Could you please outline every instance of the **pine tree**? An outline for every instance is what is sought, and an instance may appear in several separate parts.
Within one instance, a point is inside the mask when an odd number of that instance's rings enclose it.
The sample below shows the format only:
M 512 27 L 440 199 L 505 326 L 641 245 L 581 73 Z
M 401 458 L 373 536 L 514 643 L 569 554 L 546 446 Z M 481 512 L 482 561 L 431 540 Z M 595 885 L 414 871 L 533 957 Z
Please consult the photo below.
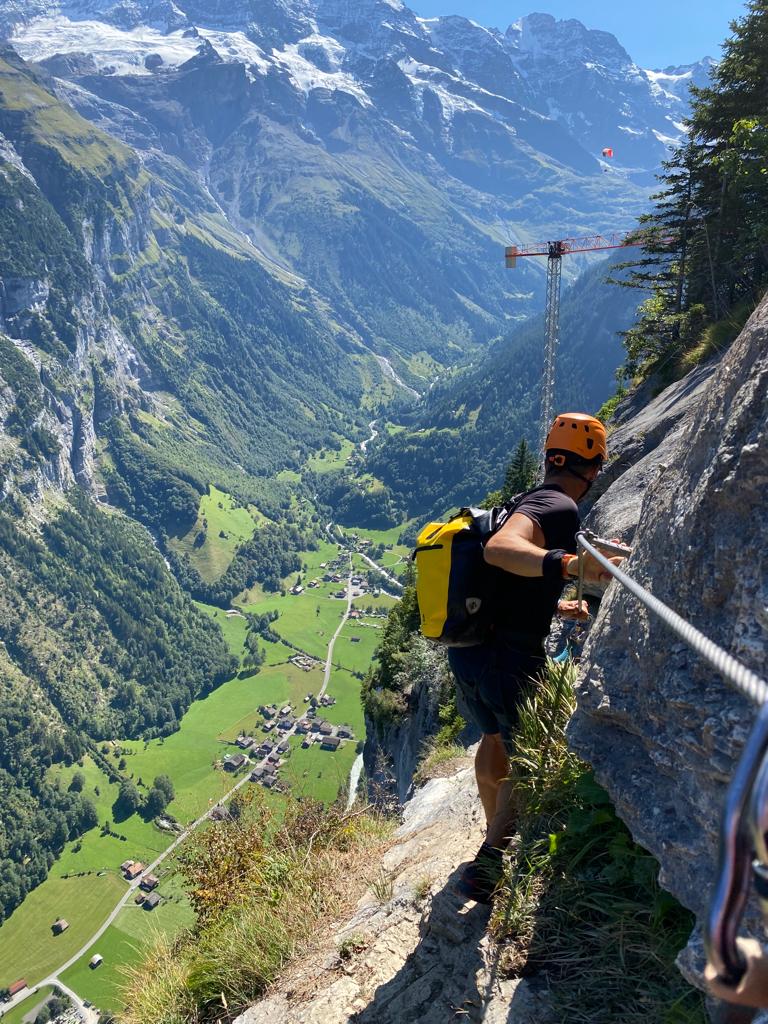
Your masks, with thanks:
M 732 35 L 725 41 L 723 60 L 713 69 L 709 88 L 692 88 L 692 113 L 687 122 L 688 140 L 665 165 L 654 210 L 640 220 L 640 231 L 646 234 L 643 257 L 629 264 L 634 271 L 624 285 L 651 291 L 639 309 L 637 323 L 625 335 L 626 358 L 624 377 L 663 369 L 699 343 L 706 325 L 723 320 L 732 337 L 768 282 L 768 3 L 764 0 L 749 0 L 745 17 L 731 24 Z
M 507 502 L 520 493 L 528 490 L 534 485 L 538 468 L 538 463 L 525 439 L 521 439 L 516 449 L 513 457 L 507 468 L 501 494 L 502 502 Z

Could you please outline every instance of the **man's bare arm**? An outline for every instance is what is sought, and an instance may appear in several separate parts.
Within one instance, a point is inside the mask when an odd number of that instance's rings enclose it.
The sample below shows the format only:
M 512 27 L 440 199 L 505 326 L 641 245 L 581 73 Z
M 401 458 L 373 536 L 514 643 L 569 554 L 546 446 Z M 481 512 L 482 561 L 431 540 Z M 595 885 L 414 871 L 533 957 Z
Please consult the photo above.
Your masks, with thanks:
M 492 536 L 485 547 L 485 560 L 490 564 L 517 575 L 527 577 L 542 577 L 542 563 L 547 551 L 543 532 L 538 525 L 522 513 L 514 513 L 499 531 Z

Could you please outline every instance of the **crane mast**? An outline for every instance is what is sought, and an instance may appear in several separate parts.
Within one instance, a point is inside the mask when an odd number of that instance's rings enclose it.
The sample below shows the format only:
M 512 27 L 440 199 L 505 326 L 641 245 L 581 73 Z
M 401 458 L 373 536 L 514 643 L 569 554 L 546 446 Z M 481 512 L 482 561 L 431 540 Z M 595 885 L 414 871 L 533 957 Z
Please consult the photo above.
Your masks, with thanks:
M 560 306 L 562 257 L 567 254 L 593 252 L 643 245 L 647 235 L 636 231 L 617 233 L 606 236 L 600 235 L 564 239 L 523 247 L 512 245 L 505 249 L 506 268 L 515 268 L 518 257 L 547 256 L 547 270 L 545 316 L 545 346 L 541 396 L 539 433 L 540 477 L 544 475 L 544 448 L 548 432 L 554 416 L 556 358 L 560 332 Z

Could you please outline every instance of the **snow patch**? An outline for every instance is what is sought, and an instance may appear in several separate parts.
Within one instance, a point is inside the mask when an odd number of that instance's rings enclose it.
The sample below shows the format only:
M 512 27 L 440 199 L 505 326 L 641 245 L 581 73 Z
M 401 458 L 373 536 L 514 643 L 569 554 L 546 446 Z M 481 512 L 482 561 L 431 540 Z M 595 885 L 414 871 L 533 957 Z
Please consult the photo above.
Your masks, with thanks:
M 228 62 L 240 62 L 265 74 L 269 71 L 270 65 L 263 50 L 253 42 L 242 32 L 228 32 L 203 29 L 198 29 L 200 37 L 204 38 L 211 44 L 222 59 Z
M 167 34 L 143 25 L 127 32 L 98 21 L 82 21 L 74 22 L 63 16 L 37 19 L 27 25 L 19 26 L 9 41 L 24 59 L 34 61 L 44 60 L 54 55 L 81 52 L 91 55 L 100 69 L 116 74 L 152 74 L 144 65 L 147 56 L 159 53 L 165 66 L 174 67 L 181 65 L 196 55 L 199 44 L 195 38 L 188 37 L 180 30 Z
M 345 49 L 334 40 L 317 35 L 313 35 L 286 47 L 282 51 L 272 50 L 272 61 L 286 71 L 297 89 L 307 94 L 312 90 L 319 88 L 351 94 L 365 107 L 371 107 L 373 104 L 361 85 L 353 76 L 337 68 Z M 321 46 L 334 70 L 326 71 L 321 69 L 300 51 L 312 44 Z
M 617 125 L 618 130 L 634 136 L 642 136 L 645 132 L 626 125 Z
M 656 129 L 652 129 L 654 135 L 658 141 L 673 148 L 677 148 L 680 143 L 679 137 L 670 137 L 660 132 Z

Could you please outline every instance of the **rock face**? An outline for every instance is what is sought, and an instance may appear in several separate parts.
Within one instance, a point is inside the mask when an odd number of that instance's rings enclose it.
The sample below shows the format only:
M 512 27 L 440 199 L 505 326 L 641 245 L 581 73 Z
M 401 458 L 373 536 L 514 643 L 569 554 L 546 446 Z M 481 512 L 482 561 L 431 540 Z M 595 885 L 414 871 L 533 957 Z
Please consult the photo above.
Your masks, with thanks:
M 383 857 L 381 883 L 363 897 L 353 917 L 334 934 L 331 954 L 304 965 L 280 983 L 280 992 L 260 1002 L 236 1020 L 235 1024 L 380 1024 L 443 1024 L 455 1018 L 492 1024 L 548 1024 L 546 1000 L 525 980 L 501 980 L 495 968 L 493 949 L 484 934 L 489 910 L 473 903 L 469 911 L 451 889 L 460 863 L 472 856 L 481 838 L 480 808 L 470 768 L 450 777 L 432 781 L 417 793 L 406 809 L 405 820 L 396 837 L 398 841 Z
M 627 571 L 639 582 L 758 674 L 768 673 L 768 583 L 764 553 L 768 515 L 768 301 L 763 301 L 736 342 L 709 376 L 702 369 L 660 396 L 654 404 L 660 419 L 652 419 L 653 405 L 621 426 L 612 439 L 631 466 L 596 503 L 591 519 L 603 533 L 618 526 L 630 532 L 640 512 Z M 573 747 L 592 764 L 637 840 L 661 861 L 663 885 L 700 917 L 705 913 L 715 878 L 718 830 L 725 791 L 755 715 L 755 708 L 721 679 L 616 582 L 609 589 L 582 659 L 578 709 L 568 732 Z M 664 440 L 656 445 L 655 432 L 663 429 Z

